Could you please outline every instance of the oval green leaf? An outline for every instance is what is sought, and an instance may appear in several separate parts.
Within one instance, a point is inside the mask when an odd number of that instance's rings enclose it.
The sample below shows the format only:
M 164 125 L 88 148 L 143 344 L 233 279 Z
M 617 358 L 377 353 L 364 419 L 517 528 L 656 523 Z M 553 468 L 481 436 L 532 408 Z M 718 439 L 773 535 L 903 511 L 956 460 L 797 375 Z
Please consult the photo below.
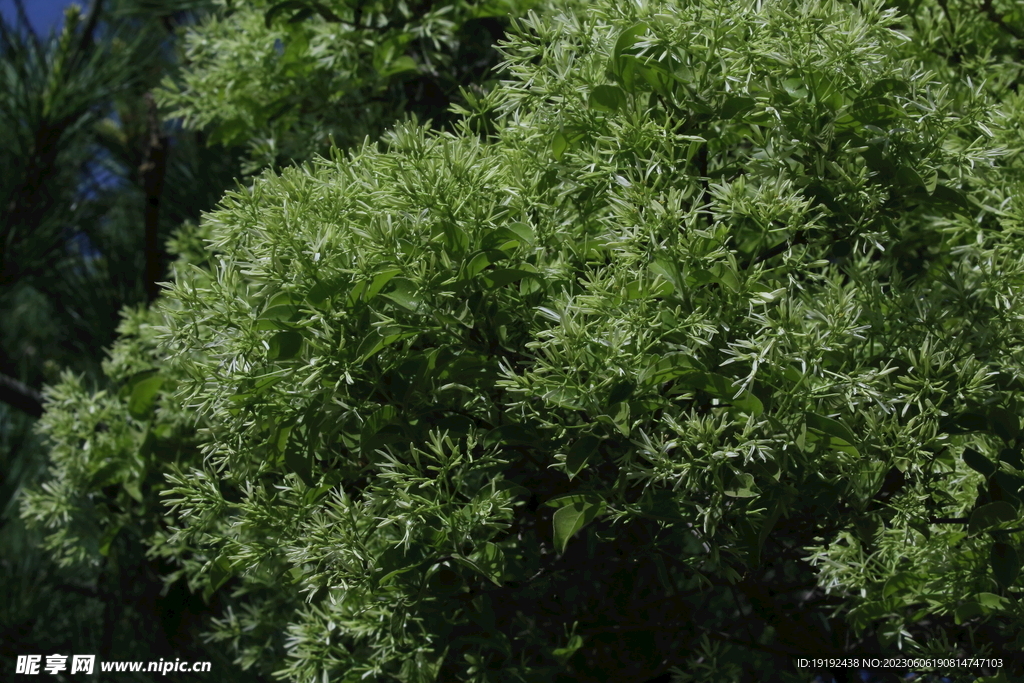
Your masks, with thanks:
M 561 160 L 565 152 L 569 146 L 569 141 L 566 135 L 560 130 L 553 138 L 551 147 L 554 158 L 559 161 Z
M 610 85 L 599 85 L 591 93 L 589 97 L 589 107 L 594 110 L 602 112 L 613 113 L 626 106 L 626 93 L 619 86 Z
M 974 534 L 1006 522 L 1011 522 L 1020 519 L 1020 515 L 1010 503 L 1003 501 L 996 501 L 979 507 L 971 514 L 968 526 L 969 533 Z
M 410 280 L 406 278 L 396 278 L 394 282 L 396 288 L 389 293 L 381 295 L 392 301 L 401 307 L 412 312 L 417 312 L 422 304 L 417 295 L 418 289 L 416 285 Z M 369 299 L 373 295 L 368 290 L 366 299 Z
M 598 447 L 601 440 L 597 437 L 593 435 L 584 435 L 570 448 L 566 456 L 566 469 L 570 480 L 574 478 L 598 452 Z
M 164 378 L 156 373 L 141 378 L 133 383 L 128 401 L 128 409 L 131 416 L 138 420 L 148 419 L 152 414 L 154 409 L 157 395 L 164 382 Z
M 976 450 L 968 447 L 964 451 L 962 455 L 962 459 L 970 468 L 987 477 L 995 473 L 996 469 L 995 465 L 987 458 Z
M 564 553 L 568 540 L 603 512 L 605 505 L 603 499 L 601 502 L 581 501 L 560 508 L 553 514 L 553 527 L 554 545 L 557 552 Z
M 725 485 L 724 494 L 729 497 L 742 498 L 749 498 L 757 496 L 760 492 L 756 489 L 754 477 L 750 473 L 735 471 L 730 481 Z
M 1020 573 L 1021 561 L 1015 549 L 1007 543 L 995 542 L 990 549 L 990 565 L 996 580 L 1004 589 L 1014 584 Z
M 883 599 L 905 592 L 920 581 L 919 577 L 915 574 L 908 572 L 898 572 L 889 578 L 885 583 L 882 591 Z
M 268 358 L 272 360 L 288 360 L 293 358 L 298 355 L 302 347 L 303 340 L 302 335 L 297 332 L 291 331 L 283 331 L 275 334 L 269 342 L 269 347 Z
M 527 244 L 533 244 L 535 240 L 535 234 L 533 229 L 527 224 L 523 222 L 516 222 L 506 227 Z
M 810 429 L 825 435 L 839 439 L 850 445 L 854 444 L 856 440 L 851 430 L 840 422 L 834 419 L 813 413 L 806 414 L 807 427 Z

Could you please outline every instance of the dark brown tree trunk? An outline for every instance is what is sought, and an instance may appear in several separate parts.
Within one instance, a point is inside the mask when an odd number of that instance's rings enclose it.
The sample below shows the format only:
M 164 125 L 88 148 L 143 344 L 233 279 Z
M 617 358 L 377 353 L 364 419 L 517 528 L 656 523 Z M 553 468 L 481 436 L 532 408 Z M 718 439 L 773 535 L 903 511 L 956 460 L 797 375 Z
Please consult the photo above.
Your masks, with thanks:
M 144 220 L 145 238 L 145 281 L 147 300 L 151 303 L 158 295 L 160 290 L 159 283 L 163 276 L 163 254 L 159 241 L 160 198 L 162 194 L 166 169 L 168 138 L 161 134 L 160 122 L 155 101 L 150 93 L 146 92 L 145 97 L 148 112 L 149 136 L 142 163 L 139 168 L 140 179 L 145 195 Z

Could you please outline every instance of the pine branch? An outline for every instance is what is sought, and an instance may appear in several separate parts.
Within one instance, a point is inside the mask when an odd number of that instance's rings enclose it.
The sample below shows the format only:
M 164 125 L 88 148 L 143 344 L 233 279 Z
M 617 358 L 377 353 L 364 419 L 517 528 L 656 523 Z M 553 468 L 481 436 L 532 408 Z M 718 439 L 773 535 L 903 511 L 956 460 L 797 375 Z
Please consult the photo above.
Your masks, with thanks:
M 36 418 L 41 417 L 43 412 L 43 395 L 38 391 L 13 378 L 0 374 L 0 400 L 9 405 Z

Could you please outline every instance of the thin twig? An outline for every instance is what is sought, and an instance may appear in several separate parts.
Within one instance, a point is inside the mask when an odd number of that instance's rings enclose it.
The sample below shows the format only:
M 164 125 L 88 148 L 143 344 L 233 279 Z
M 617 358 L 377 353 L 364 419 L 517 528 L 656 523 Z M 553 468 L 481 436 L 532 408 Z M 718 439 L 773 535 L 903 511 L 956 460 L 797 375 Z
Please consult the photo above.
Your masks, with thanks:
M 0 374 L 0 400 L 9 405 L 36 418 L 42 417 L 44 396 L 38 391 L 13 378 Z

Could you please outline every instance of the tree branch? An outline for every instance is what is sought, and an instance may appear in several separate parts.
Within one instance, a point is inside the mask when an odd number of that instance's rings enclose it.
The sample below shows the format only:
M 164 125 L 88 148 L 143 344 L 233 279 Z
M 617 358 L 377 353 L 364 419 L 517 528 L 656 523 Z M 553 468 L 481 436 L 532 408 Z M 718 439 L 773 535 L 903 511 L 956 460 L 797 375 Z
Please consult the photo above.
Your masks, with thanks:
M 38 391 L 13 378 L 0 374 L 0 400 L 14 408 L 26 413 L 35 418 L 41 417 L 43 413 L 43 395 Z
M 140 179 L 145 195 L 144 223 L 145 227 L 145 283 L 148 301 L 154 301 L 160 292 L 159 282 L 163 276 L 162 263 L 162 252 L 159 242 L 160 201 L 163 189 L 167 160 L 168 137 L 161 134 L 160 123 L 156 103 L 151 93 L 147 92 L 144 96 L 148 112 L 148 121 L 149 135 L 142 163 L 139 168 Z
M 1015 38 L 1020 39 L 1024 38 L 1024 33 L 1015 29 L 1005 22 L 1004 18 L 994 8 L 992 0 L 983 0 L 981 8 L 986 15 L 988 19 Z
M 808 243 L 808 235 L 801 229 L 789 239 L 784 241 L 765 251 L 751 258 L 748 262 L 743 264 L 740 268 L 744 271 L 748 269 L 752 266 L 767 260 L 783 253 L 789 249 L 795 246 Z

